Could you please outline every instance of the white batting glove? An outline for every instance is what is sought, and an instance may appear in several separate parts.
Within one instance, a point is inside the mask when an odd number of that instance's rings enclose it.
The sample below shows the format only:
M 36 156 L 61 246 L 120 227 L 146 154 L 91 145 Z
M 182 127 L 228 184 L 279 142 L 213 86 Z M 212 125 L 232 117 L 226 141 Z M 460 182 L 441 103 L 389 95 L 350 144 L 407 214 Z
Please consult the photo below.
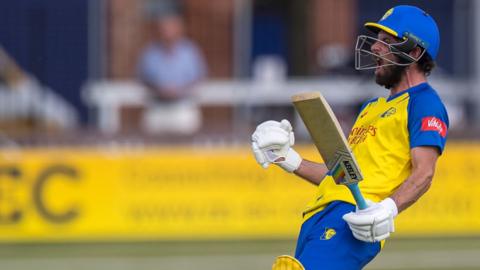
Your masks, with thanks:
M 294 144 L 294 136 L 293 129 L 289 121 L 284 119 L 280 122 L 271 120 L 261 123 L 256 129 L 252 136 L 252 149 L 257 162 L 264 168 L 266 168 L 272 163 L 276 164 L 288 172 L 294 172 L 300 165 L 302 159 L 296 151 L 291 148 Z
M 367 200 L 368 208 L 361 210 L 357 210 L 344 215 L 343 218 L 348 224 L 355 238 L 362 241 L 369 242 L 378 242 L 387 238 L 394 232 L 394 219 L 398 214 L 398 209 L 392 198 L 388 198 L 378 203 L 374 203 Z

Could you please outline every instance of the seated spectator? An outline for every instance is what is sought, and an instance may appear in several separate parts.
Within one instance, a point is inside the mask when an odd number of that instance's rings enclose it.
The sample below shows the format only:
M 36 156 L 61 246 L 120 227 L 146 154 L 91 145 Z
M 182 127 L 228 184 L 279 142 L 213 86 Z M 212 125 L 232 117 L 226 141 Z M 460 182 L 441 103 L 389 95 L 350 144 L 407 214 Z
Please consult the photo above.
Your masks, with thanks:
M 206 77 L 206 65 L 199 49 L 194 43 L 185 36 L 182 18 L 177 14 L 170 13 L 155 18 L 155 40 L 143 50 L 138 66 L 138 77 L 149 88 L 152 98 L 151 106 L 147 108 L 143 124 L 146 131 L 150 133 L 180 133 L 189 134 L 193 133 L 199 128 L 201 120 L 199 111 L 192 99 L 192 90 L 196 84 Z

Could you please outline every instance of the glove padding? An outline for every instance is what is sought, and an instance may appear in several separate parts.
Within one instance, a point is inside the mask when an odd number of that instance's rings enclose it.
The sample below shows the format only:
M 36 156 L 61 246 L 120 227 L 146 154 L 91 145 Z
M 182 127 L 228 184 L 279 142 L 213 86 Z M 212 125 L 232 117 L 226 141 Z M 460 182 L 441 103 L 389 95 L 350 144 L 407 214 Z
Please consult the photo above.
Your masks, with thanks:
M 374 203 L 367 200 L 368 208 L 361 210 L 357 210 L 344 215 L 343 218 L 348 224 L 355 238 L 362 241 L 369 242 L 379 242 L 389 237 L 394 231 L 394 218 L 398 213 L 397 207 L 394 201 L 390 198 L 387 198 L 379 203 Z
M 252 136 L 252 149 L 257 161 L 263 168 L 267 168 L 272 163 L 276 164 L 291 173 L 299 167 L 302 159 L 301 158 L 296 151 L 291 148 L 294 144 L 294 136 L 293 129 L 289 121 L 284 119 L 280 122 L 270 120 L 258 125 Z

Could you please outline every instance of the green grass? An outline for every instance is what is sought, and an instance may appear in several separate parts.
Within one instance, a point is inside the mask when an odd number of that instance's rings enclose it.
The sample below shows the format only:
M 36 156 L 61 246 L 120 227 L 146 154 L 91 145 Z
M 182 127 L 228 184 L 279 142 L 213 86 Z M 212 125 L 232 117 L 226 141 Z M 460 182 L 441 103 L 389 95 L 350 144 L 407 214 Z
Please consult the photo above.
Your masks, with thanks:
M 22 257 L 26 256 L 31 257 L 77 257 L 92 256 L 97 257 L 108 256 L 136 256 L 140 257 L 189 256 L 197 256 L 219 254 L 217 255 L 247 254 L 269 253 L 282 251 L 286 253 L 290 253 L 294 251 L 295 245 L 295 240 L 263 240 L 259 241 L 247 240 L 222 240 L 220 241 L 186 241 L 130 242 L 108 243 L 53 243 L 0 244 L 0 258 Z
M 12 244 L 0 244 L 0 269 L 17 270 L 48 270 L 58 270 L 62 269 L 75 270 L 85 269 L 92 270 L 100 269 L 105 270 L 113 269 L 118 270 L 211 270 L 256 270 L 269 269 L 272 262 L 276 255 L 285 254 L 292 254 L 295 246 L 295 240 L 264 240 L 260 241 L 247 240 L 243 241 L 190 241 L 168 242 L 112 243 Z M 468 237 L 463 238 L 399 239 L 390 239 L 382 252 L 366 269 L 413 270 L 453 269 L 460 270 L 480 269 L 480 238 Z
M 472 237 L 464 237 L 450 238 L 434 238 L 416 239 L 414 238 L 392 239 L 388 241 L 380 255 L 371 263 L 367 269 L 389 269 L 393 270 L 408 269 L 420 269 L 424 270 L 443 269 L 449 270 L 452 269 L 480 269 L 480 238 Z

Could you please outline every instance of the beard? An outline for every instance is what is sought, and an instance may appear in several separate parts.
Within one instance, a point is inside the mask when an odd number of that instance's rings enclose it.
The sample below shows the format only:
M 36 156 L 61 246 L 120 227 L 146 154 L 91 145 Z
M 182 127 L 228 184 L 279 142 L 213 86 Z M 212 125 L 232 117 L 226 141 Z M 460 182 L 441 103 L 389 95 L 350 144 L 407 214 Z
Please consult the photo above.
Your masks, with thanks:
M 393 66 L 387 66 L 383 67 L 384 71 L 383 74 L 381 74 L 375 75 L 375 81 L 378 85 L 383 86 L 387 89 L 390 89 L 398 84 L 401 80 L 404 72 L 406 68 L 405 66 L 391 65 Z

